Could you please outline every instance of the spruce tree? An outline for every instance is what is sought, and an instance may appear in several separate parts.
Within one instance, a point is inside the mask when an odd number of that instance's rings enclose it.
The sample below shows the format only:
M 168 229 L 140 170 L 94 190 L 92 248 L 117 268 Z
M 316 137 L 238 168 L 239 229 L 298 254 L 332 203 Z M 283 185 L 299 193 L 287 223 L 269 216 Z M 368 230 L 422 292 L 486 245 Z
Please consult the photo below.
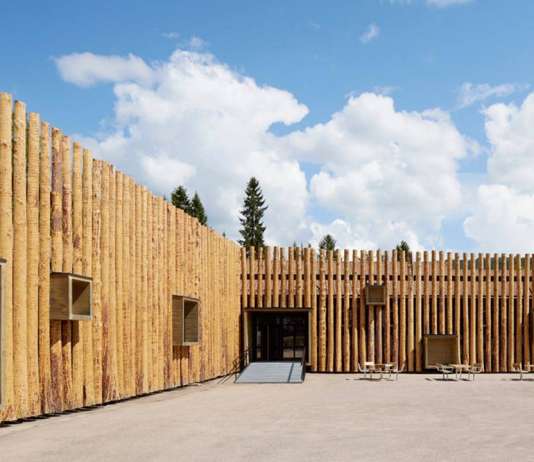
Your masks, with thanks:
M 334 251 L 336 248 L 336 241 L 331 234 L 326 234 L 321 240 L 319 243 L 319 249 L 322 250 L 330 250 Z
M 203 205 L 197 192 L 195 192 L 194 196 L 191 202 L 191 215 L 197 218 L 202 225 L 207 225 L 208 218 L 205 212 L 204 206 Z
M 174 206 L 185 211 L 186 213 L 191 214 L 191 202 L 188 196 L 186 189 L 182 186 L 178 186 L 171 194 L 171 201 Z
M 242 227 L 240 231 L 242 238 L 239 243 L 246 248 L 253 246 L 257 249 L 264 247 L 264 233 L 266 228 L 263 223 L 263 216 L 268 207 L 265 202 L 259 183 L 255 177 L 251 177 L 246 188 L 243 208 L 240 212 L 242 216 L 240 220 Z
M 397 245 L 395 250 L 397 251 L 397 259 L 400 259 L 400 255 L 402 251 L 404 251 L 406 259 L 411 260 L 411 251 L 409 245 L 406 241 L 402 240 L 401 241 L 398 245 Z

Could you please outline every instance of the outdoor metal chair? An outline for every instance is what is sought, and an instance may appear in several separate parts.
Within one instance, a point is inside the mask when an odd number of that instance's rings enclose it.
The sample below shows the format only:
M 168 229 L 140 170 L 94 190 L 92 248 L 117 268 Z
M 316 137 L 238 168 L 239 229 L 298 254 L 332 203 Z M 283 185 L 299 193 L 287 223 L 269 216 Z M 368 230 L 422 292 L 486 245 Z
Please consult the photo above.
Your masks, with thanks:
M 484 367 L 483 363 L 475 363 L 470 366 L 467 371 L 468 373 L 468 380 L 471 375 L 473 382 L 475 379 L 475 374 L 478 374 L 483 372 L 484 371 Z
M 388 371 L 389 373 L 389 379 L 391 380 L 393 374 L 395 374 L 395 382 L 396 380 L 397 382 L 399 373 L 403 373 L 405 371 L 406 363 L 407 362 L 403 362 L 400 368 L 397 363 L 391 368 L 390 367 Z
M 519 373 L 521 382 L 523 379 L 523 375 L 528 373 L 530 372 L 530 368 L 528 367 L 525 369 L 524 370 L 521 363 L 514 363 L 512 369 L 513 372 Z
M 444 381 L 450 379 L 448 378 L 454 371 L 453 367 L 447 365 L 441 364 L 437 364 L 436 367 L 437 371 L 442 373 L 442 377 Z
M 373 376 L 373 372 L 377 371 L 376 370 L 374 362 L 364 362 L 363 368 L 359 362 L 358 364 L 358 368 L 360 372 L 364 374 L 364 379 L 367 379 L 367 375 L 369 374 L 369 378 L 372 380 Z

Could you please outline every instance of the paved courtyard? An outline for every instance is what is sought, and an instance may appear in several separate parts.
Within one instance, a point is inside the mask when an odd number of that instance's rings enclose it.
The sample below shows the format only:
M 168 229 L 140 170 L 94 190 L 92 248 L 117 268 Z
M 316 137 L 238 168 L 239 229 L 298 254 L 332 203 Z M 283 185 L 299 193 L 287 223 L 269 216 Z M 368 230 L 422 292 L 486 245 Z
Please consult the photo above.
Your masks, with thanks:
M 440 460 L 531 460 L 534 456 L 534 381 L 519 382 L 511 375 L 479 375 L 475 382 L 442 382 L 437 375 L 402 375 L 397 382 L 372 382 L 361 380 L 359 375 L 330 375 L 308 374 L 304 384 L 270 385 L 241 385 L 217 381 L 94 409 L 0 428 L 0 460 L 11 461 L 166 461 L 333 461 L 392 460 L 399 461 Z

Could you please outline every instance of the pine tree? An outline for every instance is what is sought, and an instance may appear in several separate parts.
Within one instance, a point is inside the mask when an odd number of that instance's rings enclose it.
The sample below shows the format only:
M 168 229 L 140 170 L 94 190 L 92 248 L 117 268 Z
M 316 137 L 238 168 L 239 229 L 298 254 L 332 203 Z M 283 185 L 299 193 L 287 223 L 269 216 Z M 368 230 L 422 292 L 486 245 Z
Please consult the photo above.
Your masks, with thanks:
M 194 196 L 191 202 L 191 215 L 197 218 L 202 225 L 207 225 L 208 218 L 205 212 L 204 206 L 203 205 L 197 192 L 195 192 Z
M 252 177 L 249 181 L 246 188 L 243 208 L 240 212 L 242 216 L 240 220 L 242 227 L 240 231 L 242 238 L 239 242 L 242 246 L 247 247 L 253 246 L 258 249 L 264 246 L 264 233 L 266 228 L 263 223 L 263 216 L 268 207 L 265 203 L 260 185 L 256 178 Z
M 191 214 L 191 202 L 188 196 L 186 189 L 182 186 L 178 186 L 171 194 L 171 201 L 174 206 L 185 211 L 186 213 Z
M 330 250 L 334 251 L 336 248 L 336 241 L 331 234 L 326 234 L 321 240 L 319 244 L 319 249 L 322 250 Z
M 404 251 L 406 259 L 411 260 L 411 251 L 409 245 L 406 241 L 402 240 L 401 241 L 398 245 L 397 245 L 395 250 L 397 251 L 397 258 L 400 259 L 400 255 L 402 251 Z

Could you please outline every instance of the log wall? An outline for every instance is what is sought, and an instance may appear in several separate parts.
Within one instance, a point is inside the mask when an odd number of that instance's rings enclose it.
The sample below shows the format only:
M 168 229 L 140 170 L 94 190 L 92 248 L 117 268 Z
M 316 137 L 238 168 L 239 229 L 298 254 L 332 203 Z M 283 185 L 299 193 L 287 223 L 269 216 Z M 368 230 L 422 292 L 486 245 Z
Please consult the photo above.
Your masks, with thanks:
M 424 334 L 458 334 L 460 343 L 460 359 L 465 363 L 483 363 L 486 372 L 511 372 L 515 363 L 529 364 L 534 352 L 532 302 L 533 279 L 532 275 L 533 255 L 479 254 L 456 254 L 433 251 L 406 255 L 402 252 L 360 251 L 315 251 L 310 248 L 279 248 L 242 252 L 242 288 L 241 301 L 243 309 L 311 308 L 311 351 L 309 356 L 311 371 L 342 372 L 356 371 L 359 363 L 367 361 L 404 363 L 408 372 L 422 371 L 424 367 Z M 386 283 L 387 295 L 385 306 L 368 306 L 365 301 L 365 286 L 369 283 Z
M 1 325 L 2 404 L 0 408 L 0 422 L 94 405 L 214 378 L 233 372 L 239 353 L 240 284 L 240 251 L 236 244 L 220 236 L 141 186 L 106 162 L 92 158 L 91 153 L 69 139 L 59 129 L 51 128 L 34 113 L 27 114 L 24 102 L 13 102 L 10 95 L 0 92 L 0 257 L 7 259 L 4 271 L 4 306 Z M 49 313 L 50 271 L 72 272 L 93 278 L 93 319 L 89 321 L 50 321 Z M 200 299 L 200 342 L 193 346 L 174 347 L 172 340 L 172 294 Z

